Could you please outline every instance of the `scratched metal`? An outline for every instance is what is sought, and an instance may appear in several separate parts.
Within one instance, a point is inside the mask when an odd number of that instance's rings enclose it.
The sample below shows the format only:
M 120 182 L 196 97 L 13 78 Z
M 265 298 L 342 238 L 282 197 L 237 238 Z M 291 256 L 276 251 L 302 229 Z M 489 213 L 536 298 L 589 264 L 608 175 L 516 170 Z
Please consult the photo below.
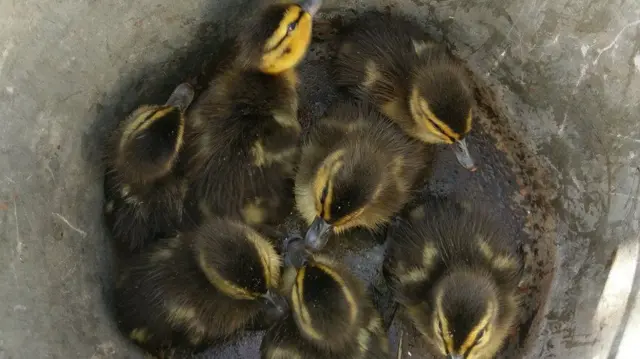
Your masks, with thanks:
M 469 1 L 455 0 L 395 1 L 325 0 L 326 17 L 347 19 L 370 4 L 414 15 L 437 37 L 448 41 L 480 79 L 481 117 L 470 141 L 484 166 L 476 177 L 457 171 L 458 182 L 446 181 L 452 158 L 442 152 L 439 174 L 431 189 L 471 194 L 493 206 L 517 237 L 532 244 L 534 283 L 522 332 L 509 343 L 507 354 L 526 349 L 526 358 L 634 358 L 640 315 L 637 292 L 640 287 L 637 196 L 640 186 L 638 152 L 640 140 L 640 3 L 626 0 L 495 0 Z M 111 256 L 100 215 L 102 200 L 101 140 L 118 118 L 141 103 L 165 99 L 176 84 L 199 73 L 220 40 L 234 29 L 235 19 L 251 7 L 237 1 L 200 0 L 168 2 L 157 0 L 95 2 L 90 0 L 16 1 L 2 0 L 0 8 L 0 178 L 0 359 L 43 358 L 138 358 L 142 356 L 116 333 L 110 314 Z M 324 50 L 318 47 L 303 68 L 304 76 L 316 81 L 304 84 L 303 100 L 310 118 L 322 112 L 332 98 L 321 75 Z M 372 240 L 360 239 L 340 251 L 356 273 L 365 279 L 374 278 L 382 250 Z M 216 355 L 212 351 L 207 357 L 232 358 L 257 358 L 257 336 Z M 419 345 L 408 343 L 404 358 L 420 357 Z

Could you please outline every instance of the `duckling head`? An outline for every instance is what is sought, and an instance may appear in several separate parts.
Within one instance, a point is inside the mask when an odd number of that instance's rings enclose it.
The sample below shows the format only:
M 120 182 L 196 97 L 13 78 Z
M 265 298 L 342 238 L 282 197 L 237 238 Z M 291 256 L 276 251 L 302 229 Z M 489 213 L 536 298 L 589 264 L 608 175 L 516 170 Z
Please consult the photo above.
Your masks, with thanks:
M 331 351 L 337 351 L 342 348 L 357 335 L 358 324 L 361 320 L 361 311 L 359 303 L 363 294 L 361 289 L 350 276 L 345 275 L 345 270 L 329 259 L 322 256 L 314 256 L 302 267 L 298 269 L 291 292 L 290 298 L 292 315 L 300 332 L 311 342 L 320 348 Z
M 484 357 L 483 349 L 496 339 L 501 331 L 497 327 L 498 316 L 500 311 L 500 305 L 495 284 L 485 276 L 473 274 L 468 272 L 452 273 L 441 280 L 436 286 L 434 293 L 433 304 L 427 309 L 425 305 L 409 306 L 408 311 L 416 326 L 422 334 L 426 336 L 442 355 L 450 359 L 472 359 Z
M 473 98 L 470 90 L 456 70 L 449 67 L 441 65 L 418 71 L 414 78 L 410 93 L 409 106 L 412 117 L 416 124 L 416 131 L 415 136 L 428 143 L 437 144 L 448 144 L 452 146 L 458 162 L 467 169 L 472 171 L 476 169 L 473 159 L 469 153 L 465 138 L 472 128 L 473 115 L 472 117 Z
M 332 233 L 340 233 L 350 228 L 361 226 L 374 227 L 378 224 L 367 218 L 367 210 L 379 195 L 386 182 L 385 168 L 375 155 L 360 150 L 357 145 L 352 148 L 338 149 L 325 158 L 315 172 L 309 188 L 297 188 L 298 206 L 304 217 L 312 220 L 305 237 L 306 246 L 314 251 L 318 251 L 324 247 Z
M 311 42 L 312 18 L 318 11 L 321 5 L 322 0 L 306 0 L 298 4 L 294 3 L 283 3 L 271 5 L 265 8 L 257 22 L 253 21 L 240 35 L 241 50 L 245 58 L 254 66 L 262 72 L 270 74 L 276 74 L 294 68 L 303 58 Z
M 138 108 L 123 122 L 117 135 L 119 139 L 115 145 L 114 169 L 121 174 L 125 182 L 138 184 L 151 182 L 165 176 L 172 170 L 183 143 L 184 125 L 184 112 L 193 99 L 194 91 L 190 85 L 184 83 L 176 88 L 165 105 L 159 106 L 143 106 Z
M 239 223 L 221 220 L 211 220 L 211 222 L 202 226 L 196 233 L 195 252 L 199 266 L 211 284 L 228 297 L 237 300 L 258 301 L 265 305 L 265 310 L 275 310 L 284 314 L 284 299 L 276 294 L 280 283 L 281 273 L 281 259 L 269 241 L 252 229 Z

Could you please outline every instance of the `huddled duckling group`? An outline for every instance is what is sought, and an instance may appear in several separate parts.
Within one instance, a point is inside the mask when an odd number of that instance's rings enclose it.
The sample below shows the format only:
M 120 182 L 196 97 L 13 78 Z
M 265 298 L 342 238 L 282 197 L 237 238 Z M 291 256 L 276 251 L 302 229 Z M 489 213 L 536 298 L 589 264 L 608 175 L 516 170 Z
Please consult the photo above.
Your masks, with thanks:
M 141 106 L 122 122 L 111 136 L 107 150 L 104 215 L 120 258 L 114 296 L 116 321 L 123 334 L 153 357 L 178 359 L 235 339 L 248 331 L 265 330 L 259 355 L 264 359 L 391 358 L 386 326 L 361 280 L 342 264 L 322 252 L 328 244 L 341 238 L 340 233 L 358 228 L 386 233 L 386 253 L 382 269 L 404 321 L 415 328 L 435 355 L 452 359 L 493 359 L 515 324 L 518 313 L 518 286 L 524 265 L 514 242 L 481 210 L 451 199 L 417 196 L 431 173 L 437 144 L 450 144 L 461 166 L 476 170 L 465 140 L 472 127 L 474 101 L 464 66 L 443 45 L 432 40 L 418 24 L 404 18 L 370 11 L 342 30 L 332 75 L 343 96 L 304 134 L 298 118 L 297 67 L 310 47 L 313 20 L 322 0 L 306 0 L 301 4 L 281 2 L 263 7 L 221 51 L 227 56 L 201 95 L 186 83 L 178 85 L 165 104 Z M 307 226 L 303 238 L 282 232 L 281 225 L 294 211 Z

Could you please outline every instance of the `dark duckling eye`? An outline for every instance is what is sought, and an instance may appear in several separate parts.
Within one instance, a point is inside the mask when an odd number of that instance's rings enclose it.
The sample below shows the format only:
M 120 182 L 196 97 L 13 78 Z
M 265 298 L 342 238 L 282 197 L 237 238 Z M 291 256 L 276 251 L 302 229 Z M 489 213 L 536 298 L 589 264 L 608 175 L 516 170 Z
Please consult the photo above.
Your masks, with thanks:
M 482 329 L 481 332 L 480 330 L 476 336 L 476 340 L 478 341 L 482 340 L 486 332 L 486 329 Z
M 288 25 L 287 30 L 289 32 L 291 32 L 295 30 L 297 26 L 297 22 L 293 22 Z

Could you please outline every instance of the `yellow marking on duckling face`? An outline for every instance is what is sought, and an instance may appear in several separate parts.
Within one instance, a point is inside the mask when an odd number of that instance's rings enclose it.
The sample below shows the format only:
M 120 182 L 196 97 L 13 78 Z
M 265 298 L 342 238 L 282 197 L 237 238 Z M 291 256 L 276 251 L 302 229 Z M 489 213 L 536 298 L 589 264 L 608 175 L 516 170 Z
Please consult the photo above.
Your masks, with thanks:
M 471 131 L 473 120 L 473 112 L 471 108 L 466 119 L 465 128 L 465 134 L 466 134 Z
M 344 164 L 343 160 L 344 154 L 344 150 L 339 150 L 330 154 L 323 162 L 316 174 L 313 183 L 315 198 L 315 202 L 316 214 L 327 221 L 331 219 L 331 215 L 330 210 L 332 201 L 333 189 L 333 176 L 341 169 Z
M 260 65 L 260 70 L 266 73 L 272 74 L 276 74 L 288 69 L 295 67 L 305 55 L 311 40 L 312 22 L 312 18 L 310 14 L 305 12 L 299 5 L 291 5 L 285 13 L 278 27 L 272 35 L 266 42 Z
M 292 290 L 292 301 L 293 315 L 297 318 L 297 322 L 301 331 L 311 338 L 319 341 L 324 340 L 324 336 L 315 329 L 307 306 L 304 300 L 304 280 L 306 272 L 306 267 L 302 267 L 298 272 L 295 284 Z M 348 312 L 348 325 L 355 325 L 358 315 L 359 309 L 354 295 L 339 274 L 330 267 L 320 262 L 316 262 L 311 264 L 324 272 L 337 282 L 342 291 L 342 293 L 347 304 Z M 326 261 L 328 265 L 332 262 Z
M 366 88 L 370 88 L 374 86 L 376 82 L 380 79 L 381 75 L 377 68 L 377 67 L 376 63 L 372 60 L 370 60 L 366 62 L 365 67 L 365 76 L 364 80 L 363 85 Z
M 355 221 L 358 217 L 362 215 L 366 208 L 362 207 L 346 215 L 335 221 L 334 222 L 334 228 L 337 234 L 341 231 L 340 227 L 344 226 L 349 223 Z
M 355 323 L 358 315 L 358 306 L 354 295 L 338 272 L 337 272 L 328 265 L 333 264 L 329 261 L 325 261 L 328 263 L 324 264 L 317 261 L 314 265 L 315 267 L 323 271 L 336 281 L 342 290 L 344 296 L 346 300 L 349 310 L 348 321 L 351 325 Z M 317 260 L 320 261 L 325 262 L 322 258 Z
M 310 314 L 307 307 L 304 303 L 304 278 L 306 270 L 306 266 L 298 270 L 294 287 L 292 289 L 291 298 L 293 313 L 297 319 L 297 323 L 301 332 L 313 339 L 320 341 L 324 340 L 323 335 L 316 331 L 311 322 Z
M 488 341 L 487 339 L 491 336 L 492 330 L 491 321 L 495 313 L 496 309 L 493 303 L 489 302 L 485 314 L 475 327 L 472 329 L 463 343 L 460 347 L 458 352 L 461 354 L 466 354 L 465 357 L 469 358 L 473 357 L 474 352 L 478 352 Z
M 232 282 L 222 277 L 215 268 L 211 267 L 208 262 L 204 253 L 201 252 L 198 258 L 200 267 L 211 284 L 216 287 L 219 291 L 232 298 L 239 300 L 256 300 L 260 295 L 260 293 L 255 293 L 238 286 Z
M 453 337 L 449 327 L 449 324 L 445 315 L 442 308 L 442 300 L 443 292 L 438 292 L 436 299 L 436 317 L 434 321 L 434 331 L 442 340 L 437 341 L 442 353 L 454 353 L 454 348 Z
M 263 271 L 267 288 L 278 288 L 280 281 L 280 276 L 281 258 L 270 243 L 258 233 L 251 229 L 246 229 L 245 235 L 246 239 L 252 242 L 258 253 L 263 267 Z
M 132 138 L 142 131 L 146 129 L 157 120 L 162 118 L 173 112 L 177 112 L 181 111 L 177 107 L 171 106 L 143 106 L 132 113 L 133 119 L 125 128 L 120 143 L 120 147 L 121 151 Z M 178 149 L 182 143 L 182 137 L 184 129 L 184 122 L 181 116 L 181 119 L 177 134 L 178 138 Z
M 468 334 L 461 346 L 458 348 L 454 348 L 453 337 L 450 331 L 449 324 L 442 308 L 442 293 L 438 293 L 436 300 L 436 319 L 434 322 L 434 331 L 441 337 L 445 347 L 441 349 L 442 353 L 449 353 L 462 355 L 466 358 L 473 357 L 472 352 L 483 347 L 487 343 L 487 339 L 491 334 L 492 329 L 491 324 L 492 319 L 495 315 L 496 307 L 494 303 L 489 302 L 486 311 L 481 319 Z
M 451 144 L 460 139 L 460 135 L 456 133 L 445 123 L 438 118 L 431 110 L 426 100 L 421 96 L 417 87 L 415 87 L 412 91 L 409 103 L 410 111 L 412 116 L 419 126 L 427 131 L 426 133 L 415 134 L 416 136 L 429 143 L 442 143 Z
M 129 337 L 132 340 L 139 343 L 144 343 L 151 338 L 151 336 L 147 328 L 135 328 L 130 332 Z
M 123 185 L 121 188 L 121 196 L 124 198 L 128 196 L 130 194 L 131 188 L 129 185 Z

